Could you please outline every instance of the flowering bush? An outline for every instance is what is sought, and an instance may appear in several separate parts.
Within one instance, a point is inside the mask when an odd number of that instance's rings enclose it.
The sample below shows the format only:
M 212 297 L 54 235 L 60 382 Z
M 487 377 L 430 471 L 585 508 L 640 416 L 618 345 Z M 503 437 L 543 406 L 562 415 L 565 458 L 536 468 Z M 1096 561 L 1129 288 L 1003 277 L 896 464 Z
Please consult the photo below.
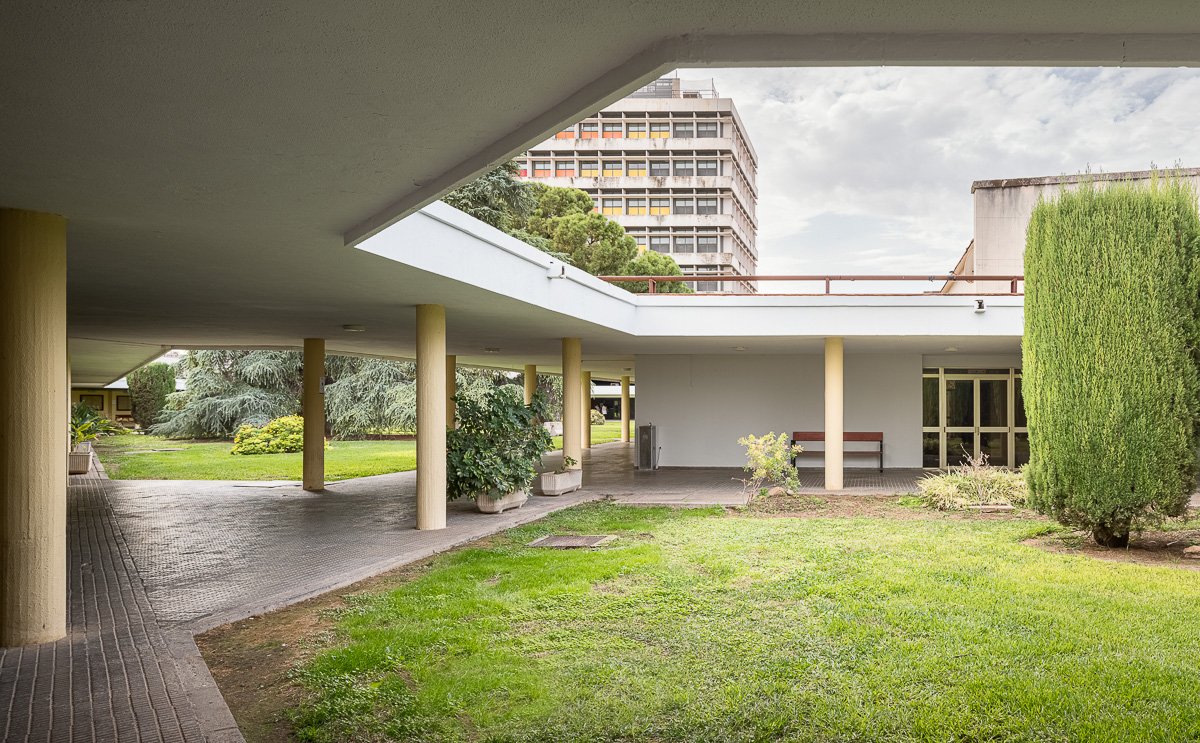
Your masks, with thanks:
M 303 450 L 304 428 L 303 416 L 293 415 L 276 418 L 263 426 L 242 425 L 236 432 L 231 453 L 246 455 L 276 453 L 299 452 Z
M 743 481 L 748 490 L 759 492 L 768 487 L 777 486 L 793 492 L 799 489 L 800 485 L 796 469 L 792 462 L 794 455 L 802 451 L 800 445 L 792 443 L 790 437 L 785 433 L 776 434 L 772 432 L 759 437 L 748 435 L 737 441 L 747 449 L 747 462 L 743 469 L 750 475 L 748 479 Z

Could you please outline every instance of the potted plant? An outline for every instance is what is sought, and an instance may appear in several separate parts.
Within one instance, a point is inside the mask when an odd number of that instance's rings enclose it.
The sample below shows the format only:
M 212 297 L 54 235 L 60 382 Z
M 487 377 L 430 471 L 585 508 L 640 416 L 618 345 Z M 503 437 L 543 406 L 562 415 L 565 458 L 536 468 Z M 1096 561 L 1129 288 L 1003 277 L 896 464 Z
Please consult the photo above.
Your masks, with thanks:
M 529 406 L 524 405 L 522 392 L 513 384 L 487 390 L 482 396 L 456 398 L 458 427 L 447 432 L 447 494 L 450 499 L 465 497 L 473 499 L 481 513 L 497 513 L 523 505 L 528 499 L 528 489 L 536 475 L 543 454 L 553 441 L 542 425 L 545 418 L 546 400 L 540 393 Z
M 556 496 L 578 490 L 582 484 L 582 468 L 573 468 L 578 462 L 574 459 L 564 455 L 561 465 L 552 472 L 545 472 L 540 475 L 540 488 L 543 495 Z
M 69 431 L 71 449 L 68 455 L 68 474 L 85 474 L 89 471 L 91 463 L 91 449 L 90 442 L 101 436 L 113 432 L 115 424 L 101 416 L 87 405 L 81 402 L 72 407 Z

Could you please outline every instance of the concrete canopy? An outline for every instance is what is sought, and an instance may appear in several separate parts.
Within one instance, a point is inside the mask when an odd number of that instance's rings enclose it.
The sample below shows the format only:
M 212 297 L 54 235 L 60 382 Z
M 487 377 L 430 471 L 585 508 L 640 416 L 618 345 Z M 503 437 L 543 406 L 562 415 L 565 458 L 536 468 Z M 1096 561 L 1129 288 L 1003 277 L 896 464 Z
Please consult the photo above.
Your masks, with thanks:
M 296 346 L 302 337 L 328 337 L 330 350 L 405 356 L 412 347 L 412 306 L 423 301 L 447 303 L 450 336 L 476 349 L 504 328 L 521 329 L 519 308 L 484 296 L 448 302 L 454 285 L 349 247 L 436 198 L 439 194 L 674 66 L 893 64 L 1193 65 L 1200 61 L 1200 17 L 1188 3 L 1097 1 L 1084 11 L 1068 0 L 964 5 L 960 0 L 836 3 L 669 1 L 651 5 L 625 0 L 564 8 L 547 0 L 492 4 L 453 0 L 438 2 L 127 4 L 74 1 L 6 3 L 0 49 L 0 175 L 0 206 L 60 213 L 69 219 L 69 330 L 79 382 L 108 382 L 142 360 L 150 346 Z M 365 324 L 372 330 L 354 338 L 341 333 L 342 324 Z M 567 323 L 551 333 L 586 335 L 587 328 Z M 102 348 L 106 342 L 129 344 L 124 354 Z

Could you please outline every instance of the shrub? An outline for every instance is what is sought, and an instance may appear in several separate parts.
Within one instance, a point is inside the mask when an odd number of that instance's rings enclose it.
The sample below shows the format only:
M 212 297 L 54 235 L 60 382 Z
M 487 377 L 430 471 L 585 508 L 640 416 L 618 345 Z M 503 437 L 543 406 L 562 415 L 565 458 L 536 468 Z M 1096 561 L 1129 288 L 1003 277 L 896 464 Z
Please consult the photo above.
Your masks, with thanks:
M 132 404 L 132 416 L 139 427 L 146 428 L 154 424 L 166 404 L 167 396 L 175 392 L 175 376 L 174 367 L 165 363 L 157 362 L 143 366 L 127 375 L 127 381 Z
M 598 410 L 592 409 L 590 412 L 590 424 L 594 426 L 598 425 L 602 425 L 605 423 L 605 419 L 603 415 Z
M 242 425 L 236 432 L 231 453 L 245 455 L 298 452 L 303 451 L 304 427 L 303 416 L 293 415 L 276 418 L 263 426 Z
M 977 458 L 971 458 L 962 466 L 952 467 L 948 471 L 923 478 L 918 484 L 919 496 L 925 504 L 939 510 L 960 510 L 972 505 L 1001 505 L 1024 506 L 1027 501 L 1027 487 L 1023 473 L 989 465 L 985 454 Z
M 760 437 L 749 435 L 739 439 L 738 443 L 747 449 L 747 462 L 743 469 L 750 475 L 743 483 L 746 489 L 752 492 L 759 493 L 772 486 L 782 487 L 791 492 L 797 491 L 800 486 L 798 475 L 792 461 L 793 455 L 803 451 L 799 444 L 792 444 L 789 434 L 772 432 Z
M 1076 528 L 1088 529 L 1101 546 L 1125 546 L 1130 530 L 1183 514 L 1195 481 L 1196 420 L 1200 407 L 1200 386 L 1194 354 L 1198 340 L 1198 262 L 1200 223 L 1194 190 L 1177 181 L 1157 177 L 1147 188 L 1116 184 L 1102 190 L 1090 183 L 1035 207 L 1028 229 L 1025 268 L 1027 287 L 1023 346 L 1024 396 L 1030 434 L 1029 501 L 1034 508 Z
M 537 474 L 542 455 L 552 444 L 552 438 L 542 425 L 545 418 L 546 400 L 539 392 L 530 406 L 523 403 L 523 390 L 514 385 L 504 385 L 487 391 L 476 397 L 456 397 L 458 427 L 447 432 L 447 495 L 449 499 L 467 497 L 472 499 L 493 492 L 503 495 L 527 488 Z
M 70 446 L 73 450 L 81 444 L 98 438 L 102 436 L 116 434 L 124 430 L 121 426 L 102 416 L 85 403 L 79 402 L 72 406 L 69 427 Z

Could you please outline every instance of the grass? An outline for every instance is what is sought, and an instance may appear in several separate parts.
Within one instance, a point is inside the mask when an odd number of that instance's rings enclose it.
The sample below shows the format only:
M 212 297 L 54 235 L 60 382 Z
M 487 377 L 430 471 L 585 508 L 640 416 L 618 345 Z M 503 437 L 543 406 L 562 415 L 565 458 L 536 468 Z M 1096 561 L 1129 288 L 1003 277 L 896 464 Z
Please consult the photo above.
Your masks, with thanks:
M 337 614 L 332 638 L 293 674 L 308 696 L 291 714 L 303 740 L 540 741 L 978 741 L 1195 740 L 1200 734 L 1200 677 L 1195 673 L 1200 631 L 1200 575 L 1191 571 L 1111 563 L 1034 549 L 1020 541 L 1056 529 L 1040 519 L 730 518 L 718 511 L 647 509 L 595 503 L 566 511 L 477 546 L 441 556 L 423 573 L 394 590 L 358 596 Z M 612 546 L 594 551 L 536 550 L 522 545 L 549 532 L 619 534 Z
M 181 441 L 152 436 L 126 435 L 103 438 L 96 449 L 109 476 L 115 479 L 219 480 L 300 480 L 302 468 L 302 453 L 247 455 L 230 455 L 231 441 Z M 332 441 L 325 455 L 327 480 L 337 480 L 411 470 L 416 466 L 415 441 Z M 130 453 L 154 449 L 178 449 L 148 453 Z
M 592 426 L 592 444 L 596 445 L 620 440 L 621 426 L 619 419 L 618 421 L 606 421 L 604 424 Z M 562 436 L 553 436 L 553 449 L 562 449 Z M 631 435 L 635 432 L 636 428 L 631 420 Z

